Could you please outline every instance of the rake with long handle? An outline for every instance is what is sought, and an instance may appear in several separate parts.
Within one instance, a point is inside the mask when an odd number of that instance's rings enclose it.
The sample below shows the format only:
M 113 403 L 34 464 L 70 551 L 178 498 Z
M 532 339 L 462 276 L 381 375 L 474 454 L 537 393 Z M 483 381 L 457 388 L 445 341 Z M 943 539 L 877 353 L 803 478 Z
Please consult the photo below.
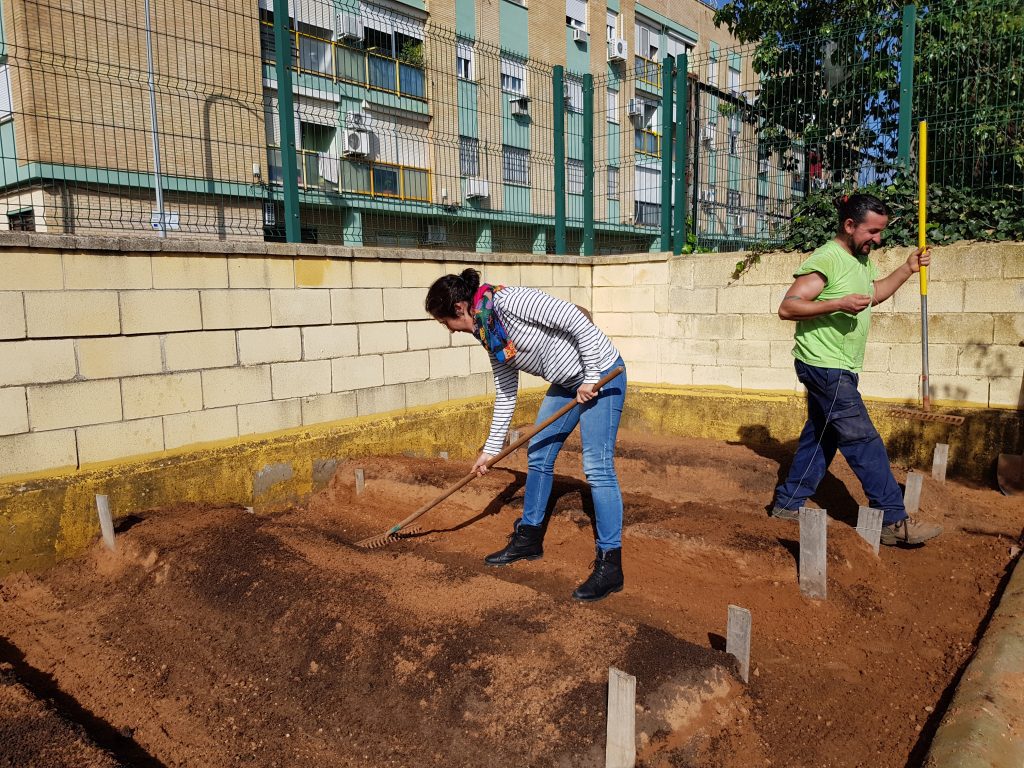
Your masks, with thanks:
M 921 324 L 922 373 L 920 379 L 921 409 L 897 408 L 892 410 L 893 415 L 920 421 L 940 422 L 958 425 L 963 423 L 965 417 L 931 412 L 928 346 L 928 266 L 921 265 L 919 273 Z M 923 249 L 927 247 L 926 234 L 927 182 L 926 164 L 927 156 L 927 121 L 921 121 L 919 125 L 919 166 L 918 173 L 919 195 L 918 218 L 918 246 Z
M 356 542 L 356 546 L 364 548 L 375 548 L 383 546 L 400 538 L 400 532 L 414 521 L 452 495 L 477 477 L 476 472 L 470 472 L 436 498 L 421 507 L 404 519 L 381 534 Z M 566 414 L 579 404 L 575 401 L 568 403 L 544 421 L 528 430 L 518 439 L 486 462 L 486 467 L 491 468 L 523 445 L 533 436 Z M 595 391 L 600 389 L 625 371 L 620 365 L 608 373 L 595 384 Z

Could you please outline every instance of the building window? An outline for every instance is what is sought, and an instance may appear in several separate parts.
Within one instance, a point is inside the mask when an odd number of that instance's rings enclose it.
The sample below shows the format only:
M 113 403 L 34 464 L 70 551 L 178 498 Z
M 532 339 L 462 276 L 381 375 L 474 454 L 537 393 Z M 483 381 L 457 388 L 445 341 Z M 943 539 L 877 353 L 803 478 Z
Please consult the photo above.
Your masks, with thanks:
M 501 88 L 503 92 L 521 96 L 526 95 L 526 74 L 524 61 L 503 56 L 500 61 L 501 73 Z
M 31 208 L 8 214 L 9 228 L 12 231 L 36 231 L 34 209 Z
M 610 200 L 619 200 L 619 167 L 610 166 L 608 167 L 607 186 L 607 198 Z
M 566 0 L 566 25 L 574 29 L 587 30 L 587 0 Z
M 620 122 L 619 111 L 619 91 L 607 90 L 607 122 L 617 124 Z
M 566 193 L 579 195 L 583 193 L 583 182 L 584 170 L 582 161 L 569 158 L 566 162 Z
M 529 186 L 529 150 L 503 145 L 503 182 L 510 184 Z
M 583 86 L 581 78 L 568 74 L 565 78 L 566 104 L 567 109 L 571 112 L 581 113 L 583 110 Z
M 636 55 L 649 60 L 656 61 L 660 50 L 660 27 L 652 22 L 648 22 L 637 17 L 635 21 L 635 51 Z
M 610 41 L 619 38 L 618 29 L 618 15 L 615 11 L 607 10 L 606 31 L 606 39 Z
M 639 201 L 635 201 L 634 216 L 634 220 L 637 225 L 649 227 L 654 227 L 659 226 L 660 222 L 661 208 L 661 204 Z
M 741 91 L 740 84 L 740 70 L 730 66 L 728 72 L 728 89 L 733 94 L 739 96 Z
M 479 174 L 479 140 L 475 138 L 460 136 L 459 141 L 460 171 L 462 176 L 471 177 L 477 177 Z
M 305 24 L 299 24 L 298 39 L 298 66 L 301 71 L 322 75 L 330 77 L 333 73 L 332 50 L 331 38 L 333 34 L 328 30 L 315 27 Z
M 634 129 L 635 142 L 634 147 L 637 153 L 643 154 L 651 156 L 660 157 L 660 136 L 655 132 L 640 128 Z
M 717 86 L 718 82 L 719 64 L 719 60 L 718 56 L 719 52 L 717 44 L 712 43 L 708 54 L 707 75 L 706 79 L 708 84 L 712 86 Z
M 457 41 L 456 48 L 456 66 L 458 78 L 465 80 L 474 80 L 474 50 L 471 42 L 465 41 Z

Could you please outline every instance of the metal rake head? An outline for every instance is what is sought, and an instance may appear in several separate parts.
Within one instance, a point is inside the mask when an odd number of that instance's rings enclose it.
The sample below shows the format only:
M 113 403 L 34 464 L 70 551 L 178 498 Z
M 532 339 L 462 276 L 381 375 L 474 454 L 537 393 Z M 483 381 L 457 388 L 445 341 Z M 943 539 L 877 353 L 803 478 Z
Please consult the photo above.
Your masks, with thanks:
M 962 425 L 966 417 L 947 414 L 921 411 L 913 409 L 903 408 L 893 408 L 891 411 L 892 415 L 903 418 L 907 418 L 921 421 L 946 423 L 954 425 Z
M 397 531 L 392 529 L 380 534 L 355 542 L 355 546 L 366 549 L 373 549 L 380 548 L 389 544 L 412 536 L 420 532 L 420 527 L 414 527 Z

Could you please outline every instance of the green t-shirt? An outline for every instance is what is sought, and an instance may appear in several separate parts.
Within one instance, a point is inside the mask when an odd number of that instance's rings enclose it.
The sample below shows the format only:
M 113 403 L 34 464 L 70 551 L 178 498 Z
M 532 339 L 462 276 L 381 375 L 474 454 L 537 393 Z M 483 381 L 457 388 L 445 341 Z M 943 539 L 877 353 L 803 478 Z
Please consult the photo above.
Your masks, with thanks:
M 793 353 L 796 358 L 810 365 L 826 368 L 837 368 L 857 372 L 862 369 L 871 316 L 871 306 L 855 315 L 844 312 L 835 312 L 813 318 L 797 321 Z M 824 276 L 826 284 L 816 301 L 832 300 L 850 294 L 874 295 L 873 281 L 877 278 L 877 268 L 867 255 L 858 259 L 833 240 L 817 249 L 801 264 L 794 277 L 816 272 Z

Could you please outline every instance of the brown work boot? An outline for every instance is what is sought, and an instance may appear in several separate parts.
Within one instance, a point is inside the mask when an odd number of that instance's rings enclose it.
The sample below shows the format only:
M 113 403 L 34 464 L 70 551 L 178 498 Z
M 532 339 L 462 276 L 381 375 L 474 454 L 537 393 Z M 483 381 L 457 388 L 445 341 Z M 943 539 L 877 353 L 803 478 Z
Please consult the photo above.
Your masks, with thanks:
M 937 524 L 915 520 L 909 516 L 891 525 L 882 526 L 880 543 L 888 546 L 905 545 L 920 545 L 942 533 L 942 527 Z

